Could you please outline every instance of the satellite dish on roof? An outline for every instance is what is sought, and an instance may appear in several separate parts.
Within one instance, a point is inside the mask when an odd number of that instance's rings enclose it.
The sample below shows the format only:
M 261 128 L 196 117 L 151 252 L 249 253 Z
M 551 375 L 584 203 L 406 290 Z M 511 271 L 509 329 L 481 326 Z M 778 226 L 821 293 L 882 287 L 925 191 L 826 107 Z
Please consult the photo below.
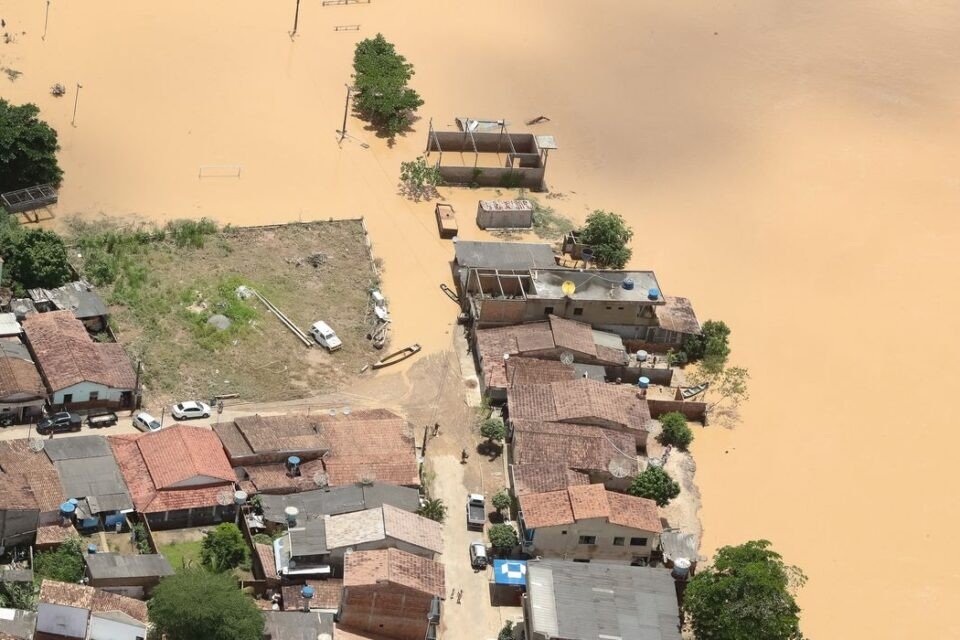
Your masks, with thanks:
M 562 283 L 561 288 L 562 293 L 566 296 L 571 296 L 576 290 L 576 286 L 574 282 L 567 280 Z
M 313 475 L 313 480 L 317 487 L 327 487 L 329 484 L 329 478 L 327 473 L 319 471 Z
M 225 490 L 218 493 L 217 497 L 217 501 L 220 505 L 225 506 L 233 504 L 234 500 L 234 491 Z
M 29 449 L 34 452 L 39 452 L 43 450 L 45 445 L 43 440 L 39 438 L 35 438 L 30 440 L 28 446 Z
M 610 461 L 608 465 L 608 471 L 616 478 L 623 478 L 630 474 L 630 469 L 625 460 L 618 458 Z
M 564 351 L 560 357 L 560 361 L 565 365 L 569 366 L 573 364 L 575 359 L 574 354 L 568 351 Z

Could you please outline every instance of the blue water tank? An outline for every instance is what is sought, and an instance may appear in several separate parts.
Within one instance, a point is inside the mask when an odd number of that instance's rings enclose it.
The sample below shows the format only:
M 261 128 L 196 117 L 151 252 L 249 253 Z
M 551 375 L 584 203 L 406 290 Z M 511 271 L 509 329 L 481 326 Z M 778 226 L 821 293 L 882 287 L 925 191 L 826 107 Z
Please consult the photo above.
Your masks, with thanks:
M 61 515 L 65 517 L 72 517 L 76 510 L 76 505 L 69 501 L 68 502 L 62 503 L 59 508 Z
M 297 456 L 289 456 L 286 463 L 288 473 L 293 476 L 299 475 L 299 466 L 302 460 Z
M 655 300 L 659 299 L 660 295 L 660 293 L 659 289 L 655 288 L 650 288 L 648 291 L 648 298 L 651 300 Z
M 309 599 L 313 598 L 315 592 L 313 586 L 304 586 L 301 591 L 302 598 Z
M 625 290 L 633 290 L 635 285 L 634 280 L 630 278 L 625 278 L 622 282 L 621 286 Z
M 650 386 L 650 382 L 649 378 L 645 377 L 640 377 L 638 382 L 638 386 L 642 389 L 646 389 Z
M 67 501 L 71 504 L 75 506 L 76 506 L 79 504 L 79 500 L 75 498 L 71 498 Z
M 87 545 L 87 550 L 88 554 L 96 554 L 97 552 L 97 547 L 96 545 L 91 543 Z

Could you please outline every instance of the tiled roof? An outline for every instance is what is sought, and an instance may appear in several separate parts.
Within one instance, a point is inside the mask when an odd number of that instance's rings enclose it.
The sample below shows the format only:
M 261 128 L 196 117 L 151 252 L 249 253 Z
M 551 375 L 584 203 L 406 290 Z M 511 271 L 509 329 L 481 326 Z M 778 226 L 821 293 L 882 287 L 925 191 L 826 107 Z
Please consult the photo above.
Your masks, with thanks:
M 354 586 L 373 585 L 383 581 L 407 587 L 426 594 L 442 596 L 445 592 L 444 573 L 443 565 L 438 562 L 393 548 L 381 550 L 358 551 L 345 556 L 343 585 L 347 587 Z
M 610 523 L 648 532 L 659 533 L 663 530 L 656 504 L 651 500 L 608 491 L 600 484 L 573 486 L 565 490 L 536 494 L 527 494 L 519 497 L 520 504 L 525 526 L 532 529 L 569 524 L 579 521 L 597 518 L 605 519 Z
M 121 390 L 132 390 L 136 384 L 136 377 L 131 365 L 121 345 L 113 343 L 96 343 L 91 339 L 82 322 L 69 311 L 53 311 L 29 316 L 23 321 L 24 330 L 36 356 L 38 365 L 51 389 L 55 391 L 86 381 Z
M 557 347 L 590 355 L 596 356 L 597 352 L 591 325 L 550 315 L 549 321 L 555 343 Z
M 656 314 L 661 328 L 671 331 L 687 334 L 699 334 L 701 330 L 700 324 L 694 312 L 690 300 L 686 298 L 666 296 L 664 300 L 665 304 L 656 307 Z
M 385 534 L 400 541 L 439 553 L 443 553 L 443 529 L 441 524 L 427 518 L 385 504 L 382 508 Z
M 638 431 L 645 430 L 651 416 L 645 401 L 638 397 L 636 390 L 629 385 L 614 385 L 581 378 L 576 380 L 512 387 L 508 391 L 508 402 L 511 418 L 582 423 L 588 424 L 599 421 Z
M 146 624 L 148 619 L 146 603 L 135 599 L 83 585 L 54 581 L 46 579 L 42 581 L 38 599 L 40 603 L 55 604 L 89 610 L 93 612 L 110 612 L 119 611 L 136 620 Z
M 33 497 L 29 504 L 43 512 L 56 511 L 65 498 L 58 473 L 45 453 L 30 451 L 27 440 L 0 441 L 0 468 L 4 473 L 0 474 L 0 486 L 10 483 L 28 487 Z M 13 494 L 8 490 L 0 489 L 0 508 L 18 508 L 5 506 L 9 500 L 11 505 L 21 503 L 26 499 Z
M 514 434 L 512 444 L 514 464 L 519 465 L 539 464 L 546 462 L 563 465 L 567 468 L 586 472 L 591 471 L 610 472 L 611 463 L 635 472 L 637 463 L 635 441 L 631 434 L 588 425 L 512 419 Z
M 43 525 L 38 527 L 36 538 L 36 545 L 40 546 L 51 545 L 59 545 L 77 534 L 76 529 L 71 525 L 64 525 L 58 524 Z
M 314 595 L 309 602 L 312 609 L 336 609 L 340 606 L 343 584 L 343 579 L 327 579 L 325 580 L 307 580 L 306 585 L 314 588 Z M 290 585 L 282 587 L 283 607 L 284 611 L 302 610 L 306 602 L 301 593 L 304 585 Z
M 263 570 L 266 580 L 278 580 L 279 576 L 276 569 L 276 565 L 273 547 L 271 545 L 260 543 L 254 543 L 254 549 Z
M 323 438 L 323 426 L 319 415 L 295 414 L 264 416 L 258 415 L 235 418 L 234 423 L 253 452 L 294 451 L 325 449 L 326 445 Z
M 129 489 L 136 511 L 143 513 L 152 513 L 192 508 L 213 507 L 218 505 L 218 495 L 225 490 L 233 490 L 233 481 L 219 480 L 216 485 L 206 487 L 158 490 L 139 446 L 140 440 L 162 434 L 162 431 L 151 434 L 127 435 L 113 436 L 108 438 L 121 471 Z M 223 456 L 221 448 L 218 453 Z
M 231 482 L 236 481 L 236 476 L 229 464 L 219 439 L 213 432 L 207 429 L 182 425 L 178 425 L 155 432 L 144 434 L 136 440 L 142 456 L 156 488 L 162 490 L 197 477 L 204 477 Z
M 530 464 L 512 465 L 513 483 L 513 488 L 516 495 L 564 490 L 569 486 L 588 484 L 590 479 L 587 474 L 569 469 L 565 463 L 546 463 L 544 464 Z
M 34 510 L 38 509 L 37 501 L 30 487 L 26 477 L 20 474 L 7 473 L 0 475 L 0 510 Z
M 385 536 L 382 509 L 370 509 L 334 516 L 324 516 L 326 543 L 327 549 L 337 549 L 375 541 L 383 540 Z
M 506 386 L 537 384 L 544 384 L 557 381 L 570 380 L 575 377 L 575 371 L 573 367 L 557 361 L 523 357 L 513 357 L 505 362 Z
M 4 346 L 9 343 L 0 342 L 0 399 L 21 396 L 26 399 L 46 397 L 46 389 L 34 362 L 30 359 L 25 347 L 18 343 L 12 343 L 12 347 L 4 349 Z

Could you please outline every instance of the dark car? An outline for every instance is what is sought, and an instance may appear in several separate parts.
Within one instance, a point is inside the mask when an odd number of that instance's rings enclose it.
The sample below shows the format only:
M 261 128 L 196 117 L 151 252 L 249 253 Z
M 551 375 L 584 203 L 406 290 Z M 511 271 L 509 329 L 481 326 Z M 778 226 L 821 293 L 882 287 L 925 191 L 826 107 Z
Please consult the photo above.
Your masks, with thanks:
M 38 422 L 37 427 L 37 434 L 46 435 L 53 433 L 76 432 L 81 430 L 82 422 L 82 418 L 79 414 L 67 412 L 60 412 Z

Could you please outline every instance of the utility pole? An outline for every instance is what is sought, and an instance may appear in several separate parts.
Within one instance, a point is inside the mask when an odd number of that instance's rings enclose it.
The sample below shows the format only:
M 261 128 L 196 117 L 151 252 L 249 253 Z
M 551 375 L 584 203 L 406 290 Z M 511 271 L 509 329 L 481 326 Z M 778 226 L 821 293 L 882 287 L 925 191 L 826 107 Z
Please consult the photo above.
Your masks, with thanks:
M 75 127 L 75 119 L 76 115 L 79 96 L 80 89 L 82 88 L 82 84 L 78 82 L 76 84 L 76 88 L 75 103 L 73 111 L 73 117 L 72 115 L 71 125 Z
M 41 39 L 45 41 L 45 37 L 47 33 L 47 28 L 49 15 L 49 11 L 51 0 L 47 0 L 46 5 L 45 16 L 44 31 Z
M 295 36 L 297 33 L 299 13 L 300 0 L 296 0 L 295 20 L 294 21 L 293 29 L 291 33 L 291 37 Z
M 344 139 L 346 135 L 346 127 L 350 101 L 351 95 L 353 88 L 351 85 L 345 85 L 347 89 L 344 112 L 342 130 L 341 128 L 338 144 L 341 144 Z

